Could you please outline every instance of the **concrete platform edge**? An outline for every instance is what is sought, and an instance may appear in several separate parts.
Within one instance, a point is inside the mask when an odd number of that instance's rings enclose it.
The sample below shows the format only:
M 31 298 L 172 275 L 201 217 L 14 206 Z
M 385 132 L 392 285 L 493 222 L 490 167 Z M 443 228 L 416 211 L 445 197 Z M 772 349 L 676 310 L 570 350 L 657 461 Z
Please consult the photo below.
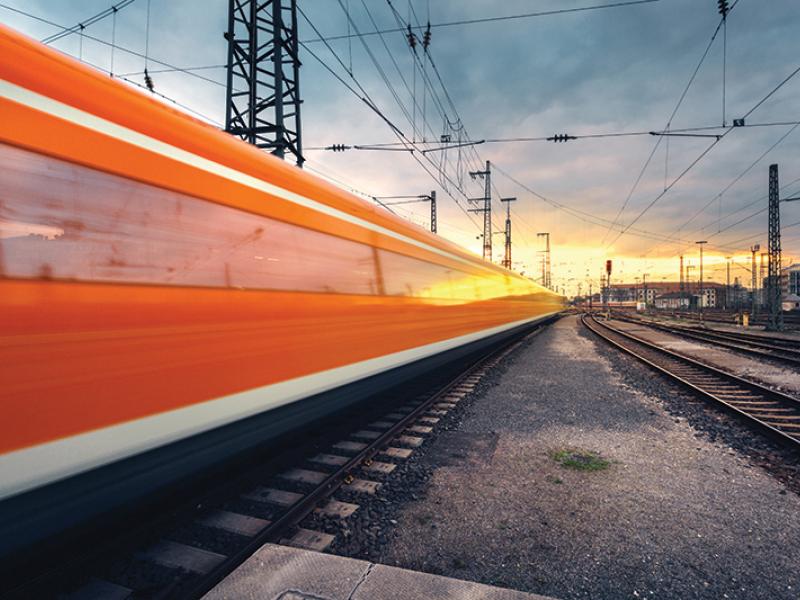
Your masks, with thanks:
M 478 600 L 553 600 L 542 596 L 378 564 L 360 560 L 272 544 L 267 544 L 205 596 L 207 600 L 239 599 L 324 600 L 415 600 L 421 598 Z

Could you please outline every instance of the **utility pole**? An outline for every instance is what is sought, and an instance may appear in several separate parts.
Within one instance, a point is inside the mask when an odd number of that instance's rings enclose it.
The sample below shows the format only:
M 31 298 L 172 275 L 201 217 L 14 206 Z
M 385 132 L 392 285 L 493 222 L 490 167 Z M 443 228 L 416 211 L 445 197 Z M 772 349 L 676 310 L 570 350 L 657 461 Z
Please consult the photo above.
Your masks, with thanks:
M 374 197 L 375 200 L 378 200 L 381 206 L 385 207 L 423 202 L 430 202 L 430 229 L 432 233 L 437 233 L 438 226 L 437 221 L 436 191 L 431 191 L 430 195 L 404 195 L 388 196 Z M 386 203 L 381 201 L 387 199 L 401 199 L 401 201 Z
M 766 308 L 769 309 L 767 296 L 768 294 L 769 283 L 767 280 L 767 286 L 765 289 L 765 258 L 769 254 L 765 252 L 760 252 L 759 273 L 758 279 L 759 287 L 759 304 L 762 309 Z
M 545 237 L 545 246 L 543 264 L 543 281 L 546 288 L 551 289 L 551 260 L 550 237 L 550 232 L 538 232 L 537 237 Z
M 705 297 L 703 274 L 703 248 L 707 241 L 705 240 L 694 242 L 700 246 L 700 274 L 699 278 L 700 296 L 699 301 L 700 323 L 703 324 L 703 312 Z
M 726 271 L 727 269 L 726 278 L 726 283 L 725 306 L 725 310 L 729 309 L 731 303 L 730 300 L 731 291 L 730 286 L 730 274 L 731 258 L 729 255 L 726 259 Z
M 757 313 L 757 282 L 756 259 L 756 254 L 760 249 L 760 244 L 756 244 L 750 247 L 751 255 L 751 318 L 754 319 Z
M 484 198 L 469 199 L 469 202 L 474 203 L 483 202 L 483 207 L 469 209 L 469 212 L 483 213 L 484 222 L 483 231 L 483 259 L 490 262 L 492 261 L 492 233 L 491 210 L 491 168 L 490 161 L 486 160 L 485 170 L 481 171 L 470 171 L 470 176 L 473 180 L 477 178 L 483 178 L 485 185 Z
M 650 275 L 647 273 L 643 273 L 642 277 L 643 295 L 643 301 L 645 305 L 646 309 L 648 307 L 647 280 L 646 278 Z
M 283 159 L 287 153 L 293 155 L 298 166 L 302 167 L 303 161 L 300 113 L 299 68 L 297 25 L 297 0 L 229 0 L 228 29 L 225 35 L 228 45 L 226 111 L 225 130 L 260 148 L 267 149 Z
M 691 308 L 691 303 L 692 291 L 689 272 L 692 270 L 698 268 L 694 265 L 686 265 L 686 287 L 689 294 L 690 304 L 689 308 Z
M 504 258 L 502 264 L 502 266 L 510 270 L 512 265 L 511 250 L 511 227 L 510 208 L 511 202 L 516 201 L 517 197 L 509 197 L 507 198 L 500 198 L 501 202 L 506 203 L 505 241 Z
M 679 308 L 682 308 L 682 305 L 685 293 L 684 274 L 684 256 L 680 254 L 680 263 L 679 286 L 680 295 L 679 300 Z

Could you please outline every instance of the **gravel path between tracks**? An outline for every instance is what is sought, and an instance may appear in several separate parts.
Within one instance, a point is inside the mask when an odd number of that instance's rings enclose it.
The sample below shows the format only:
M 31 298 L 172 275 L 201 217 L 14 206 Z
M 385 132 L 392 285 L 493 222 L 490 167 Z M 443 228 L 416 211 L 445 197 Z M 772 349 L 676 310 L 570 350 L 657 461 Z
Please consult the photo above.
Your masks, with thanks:
M 705 343 L 682 337 L 639 324 L 612 319 L 611 323 L 615 328 L 625 331 L 668 349 L 681 353 L 712 365 L 758 382 L 775 389 L 796 395 L 800 394 L 800 372 L 796 369 L 780 366 L 766 360 L 748 356 L 717 346 L 712 343 Z
M 654 375 L 642 365 L 590 337 L 574 316 L 556 323 L 508 358 L 468 404 L 459 426 L 439 433 L 415 464 L 421 479 L 415 486 L 413 472 L 407 474 L 412 492 L 392 507 L 393 521 L 365 551 L 373 561 L 568 599 L 669 598 L 794 599 L 800 597 L 800 496 L 786 488 L 800 489 L 800 472 L 792 466 L 774 469 L 776 478 L 754 463 L 770 468 L 783 459 L 780 451 L 746 433 L 743 429 Z M 554 462 L 552 452 L 567 448 L 595 451 L 611 463 L 607 469 L 590 472 L 569 470 Z

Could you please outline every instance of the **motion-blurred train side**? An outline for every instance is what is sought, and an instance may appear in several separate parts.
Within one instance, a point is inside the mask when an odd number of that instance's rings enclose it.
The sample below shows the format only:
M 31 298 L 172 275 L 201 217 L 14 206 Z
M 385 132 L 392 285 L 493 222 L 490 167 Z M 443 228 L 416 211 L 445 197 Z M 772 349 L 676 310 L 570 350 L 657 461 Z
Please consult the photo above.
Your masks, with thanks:
M 22 540 L 45 536 L 80 519 L 82 504 L 102 508 L 225 458 L 411 376 L 525 328 L 562 310 L 562 298 L 522 277 L 478 259 L 450 243 L 42 45 L 0 25 L 0 477 L 0 556 L 16 549 Z

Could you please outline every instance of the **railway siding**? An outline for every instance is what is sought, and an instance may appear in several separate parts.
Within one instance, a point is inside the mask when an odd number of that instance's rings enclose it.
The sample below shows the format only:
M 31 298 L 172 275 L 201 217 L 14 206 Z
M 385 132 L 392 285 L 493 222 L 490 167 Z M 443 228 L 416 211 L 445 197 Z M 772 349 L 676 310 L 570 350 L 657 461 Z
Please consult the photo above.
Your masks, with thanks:
M 800 395 L 800 369 L 779 365 L 757 358 L 748 356 L 717 346 L 711 342 L 703 342 L 652 328 L 642 324 L 612 319 L 611 324 L 622 331 L 628 332 L 656 344 L 744 377 L 750 378 L 780 391 Z

